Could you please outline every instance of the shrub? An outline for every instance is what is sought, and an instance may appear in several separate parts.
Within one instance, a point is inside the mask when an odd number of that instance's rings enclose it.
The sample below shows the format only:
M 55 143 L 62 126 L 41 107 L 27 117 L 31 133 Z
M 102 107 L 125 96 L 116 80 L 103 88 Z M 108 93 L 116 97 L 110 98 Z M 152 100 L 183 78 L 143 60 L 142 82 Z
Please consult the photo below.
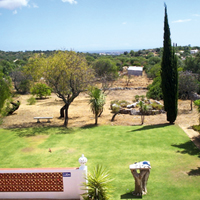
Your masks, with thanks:
M 10 104 L 11 98 L 8 100 L 7 100 L 4 106 L 1 111 L 1 115 L 2 117 L 7 116 L 10 109 L 11 109 Z
M 113 113 L 115 113 L 119 111 L 122 107 L 125 108 L 126 108 L 127 105 L 130 104 L 128 101 L 124 100 L 118 101 L 120 100 L 113 100 L 112 102 L 111 100 L 110 107 Z
M 200 132 L 200 125 L 193 125 L 192 127 L 195 131 Z
M 143 95 L 139 96 L 141 97 L 141 101 L 145 101 L 145 96 Z
M 136 102 L 139 101 L 140 96 L 139 95 L 135 95 L 135 100 Z
M 153 109 L 158 110 L 163 110 L 164 108 L 164 106 L 156 103 L 152 103 L 151 105 Z
M 130 104 L 129 102 L 125 100 L 121 100 L 120 102 L 119 100 L 119 104 L 121 107 L 125 107 Z
M 31 97 L 27 100 L 29 106 L 30 105 L 34 105 L 36 102 L 36 100 L 33 96 Z
M 112 112 L 115 113 L 119 112 L 119 111 L 121 108 L 122 107 L 118 104 L 113 104 L 112 107 Z
M 110 199 L 110 194 L 111 185 L 110 183 L 112 180 L 108 170 L 100 165 L 97 165 L 92 172 L 93 173 L 88 173 L 87 177 L 86 178 L 87 182 L 83 184 L 86 188 L 87 192 L 82 195 L 83 199 L 86 200 L 106 200 Z
M 51 95 L 51 91 L 52 91 L 50 87 L 49 88 L 46 84 L 40 83 L 38 83 L 34 85 L 31 89 L 31 94 L 33 95 L 37 95 L 35 96 L 41 99 L 44 97 L 46 98 L 46 96 L 50 96 Z
M 120 104 L 118 102 L 120 101 L 118 100 L 113 100 L 112 102 L 111 100 L 110 107 L 111 111 L 112 109 L 112 105 L 115 104 Z
M 163 97 L 161 85 L 161 77 L 159 76 L 155 78 L 152 84 L 151 84 L 147 87 L 148 91 L 146 97 L 147 95 L 147 98 L 157 99 L 158 100 L 163 99 Z

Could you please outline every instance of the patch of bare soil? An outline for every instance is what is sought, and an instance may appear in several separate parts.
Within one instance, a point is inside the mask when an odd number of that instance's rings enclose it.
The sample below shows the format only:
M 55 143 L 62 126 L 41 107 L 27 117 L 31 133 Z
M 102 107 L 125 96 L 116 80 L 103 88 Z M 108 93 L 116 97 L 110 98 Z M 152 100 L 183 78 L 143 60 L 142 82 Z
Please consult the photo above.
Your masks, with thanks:
M 0 126 L 3 128 L 29 127 L 46 126 L 63 126 L 64 120 L 59 118 L 60 114 L 60 109 L 64 104 L 62 100 L 58 98 L 55 94 L 52 94 L 50 98 L 39 100 L 38 99 L 36 105 L 28 105 L 27 100 L 32 95 L 24 95 L 20 96 L 17 100 L 21 102 L 19 109 L 13 114 L 4 118 L 4 123 Z M 110 102 L 113 100 L 128 100 L 131 104 L 136 94 L 137 95 L 146 95 L 147 90 L 141 89 L 134 89 L 132 90 L 112 90 L 106 97 L 106 104 L 104 107 L 104 111 L 102 115 L 98 120 L 98 125 L 141 125 L 141 117 L 137 115 L 121 114 L 117 115 L 114 122 L 110 122 L 113 115 L 110 109 Z M 89 96 L 85 93 L 81 93 L 74 101 L 69 108 L 69 122 L 68 127 L 80 127 L 87 126 L 95 123 L 94 114 L 91 111 L 89 104 Z M 186 133 L 193 141 L 200 134 L 196 132 L 190 126 L 198 124 L 198 112 L 196 108 L 190 111 L 190 101 L 186 100 L 187 101 L 178 100 L 178 114 L 176 122 Z M 166 114 L 157 114 L 159 115 L 145 116 L 144 125 L 149 125 L 164 124 L 168 123 L 166 120 Z M 142 77 L 135 77 L 131 79 L 131 82 L 128 87 L 134 88 L 141 87 L 141 88 L 146 87 L 152 82 L 147 79 L 145 75 Z M 126 87 L 126 79 L 120 79 L 114 83 L 114 87 Z M 37 123 L 37 120 L 33 119 L 35 117 L 53 117 L 51 123 L 47 123 L 47 119 L 41 120 L 41 123 Z

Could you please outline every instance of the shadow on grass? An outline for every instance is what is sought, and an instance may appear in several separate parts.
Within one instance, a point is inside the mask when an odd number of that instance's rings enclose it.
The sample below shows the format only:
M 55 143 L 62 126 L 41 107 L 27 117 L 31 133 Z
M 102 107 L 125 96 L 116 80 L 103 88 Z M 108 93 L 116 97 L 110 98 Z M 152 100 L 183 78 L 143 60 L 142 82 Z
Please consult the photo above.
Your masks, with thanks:
M 189 140 L 190 141 L 184 142 L 186 143 L 177 144 L 173 144 L 170 146 L 176 147 L 182 150 L 177 150 L 177 153 L 186 154 L 193 155 L 191 156 L 197 155 L 200 159 L 200 151 L 196 145 L 195 146 L 193 142 Z
M 161 128 L 172 125 L 168 123 L 165 123 L 163 124 L 149 125 L 145 126 L 145 125 L 140 127 L 140 128 L 129 131 L 130 132 L 135 132 L 139 131 L 148 130 L 156 128 Z
M 81 127 L 83 129 L 93 128 L 98 127 L 98 125 L 92 124 L 88 124 Z
M 188 173 L 189 176 L 200 176 L 200 167 L 197 168 L 199 169 L 193 169 L 189 172 Z
M 142 196 L 135 196 L 131 193 L 133 192 L 131 192 L 121 195 L 121 199 L 142 199 Z
M 15 132 L 16 135 L 20 137 L 29 137 L 39 135 L 43 135 L 60 134 L 71 134 L 75 132 L 75 130 L 63 127 L 35 127 L 33 128 L 17 128 L 10 130 L 14 132 Z

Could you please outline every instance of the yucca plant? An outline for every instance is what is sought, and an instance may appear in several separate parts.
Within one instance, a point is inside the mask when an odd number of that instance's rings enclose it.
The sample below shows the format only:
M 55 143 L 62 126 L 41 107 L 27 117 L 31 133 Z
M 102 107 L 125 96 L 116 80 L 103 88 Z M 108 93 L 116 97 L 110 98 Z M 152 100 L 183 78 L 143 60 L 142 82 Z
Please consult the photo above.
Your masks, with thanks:
M 98 117 L 103 111 L 103 107 L 105 104 L 105 96 L 101 90 L 97 88 L 92 88 L 91 90 L 90 88 L 89 94 L 90 98 L 89 103 L 91 107 L 91 109 L 93 113 L 95 116 L 95 125 L 97 125 L 98 121 Z
M 92 173 L 88 173 L 86 180 L 87 180 L 85 184 L 84 182 L 84 186 L 86 187 L 87 192 L 82 195 L 84 200 L 108 200 L 110 196 L 109 193 L 109 192 L 111 188 L 110 183 L 113 179 L 111 179 L 108 171 L 100 165 L 98 163 L 94 169 Z

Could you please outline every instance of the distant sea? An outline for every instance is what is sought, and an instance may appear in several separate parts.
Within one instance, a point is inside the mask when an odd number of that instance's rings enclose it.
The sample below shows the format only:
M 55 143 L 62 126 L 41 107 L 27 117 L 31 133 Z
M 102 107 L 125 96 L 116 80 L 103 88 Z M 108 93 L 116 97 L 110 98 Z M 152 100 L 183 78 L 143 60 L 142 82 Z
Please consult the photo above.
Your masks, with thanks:
M 123 49 L 125 50 L 122 49 L 120 50 L 95 50 L 81 51 L 84 53 L 99 53 L 97 54 L 102 53 L 113 53 L 111 52 L 115 53 L 119 53 L 117 52 L 124 53 L 125 51 L 130 52 L 131 50 L 136 51 L 141 50 L 139 49 Z

